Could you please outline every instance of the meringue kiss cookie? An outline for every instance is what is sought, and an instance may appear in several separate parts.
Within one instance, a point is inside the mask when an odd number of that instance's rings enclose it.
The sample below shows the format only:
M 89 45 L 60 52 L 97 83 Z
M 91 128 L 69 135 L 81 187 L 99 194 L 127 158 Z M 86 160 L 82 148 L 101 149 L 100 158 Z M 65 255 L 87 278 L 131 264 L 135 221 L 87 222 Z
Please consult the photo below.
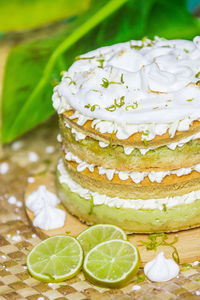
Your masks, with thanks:
M 180 271 L 179 267 L 175 262 L 173 259 L 166 259 L 163 252 L 160 252 L 156 257 L 145 265 L 144 270 L 145 275 L 152 281 L 157 282 L 164 282 L 170 280 L 178 275 L 179 271 Z
M 60 202 L 59 198 L 53 193 L 48 190 L 47 190 L 46 186 L 42 185 L 40 185 L 37 190 L 33 191 L 26 199 L 26 205 L 34 214 L 34 216 L 33 225 L 40 228 L 44 230 L 47 230 L 59 228 L 64 226 L 64 225 L 66 214 L 62 209 L 56 208 L 57 206 Z
M 56 207 L 59 202 L 60 204 L 60 201 L 57 196 L 53 193 L 47 190 L 46 186 L 42 185 L 40 185 L 37 190 L 34 191 L 27 197 L 26 202 L 26 206 L 32 211 L 36 214 L 40 212 L 45 204 L 52 207 Z

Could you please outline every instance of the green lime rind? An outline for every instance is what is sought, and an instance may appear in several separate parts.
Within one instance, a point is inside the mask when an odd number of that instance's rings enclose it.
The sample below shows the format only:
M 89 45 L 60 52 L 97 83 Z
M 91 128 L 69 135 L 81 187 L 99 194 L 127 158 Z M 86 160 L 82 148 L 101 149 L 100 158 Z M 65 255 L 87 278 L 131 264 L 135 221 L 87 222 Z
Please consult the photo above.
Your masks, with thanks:
M 140 257 L 138 249 L 134 245 L 127 241 L 121 240 L 111 240 L 102 243 L 93 248 L 91 251 L 89 251 L 85 258 L 83 266 L 83 271 L 85 276 L 87 280 L 96 285 L 104 287 L 113 288 L 120 288 L 126 285 L 131 281 L 137 273 L 139 269 L 140 265 Z
M 32 276 L 41 281 L 46 282 L 60 282 L 69 279 L 73 277 L 79 273 L 82 267 L 83 261 L 83 251 L 81 246 L 79 242 L 73 237 L 65 235 L 58 235 L 49 238 L 36 245 L 31 251 L 28 255 L 26 263 L 29 271 Z
M 125 232 L 120 228 L 114 225 L 108 224 L 99 224 L 91 226 L 80 233 L 77 237 L 77 239 L 81 245 L 85 255 L 93 248 L 97 245 L 101 243 L 106 241 L 118 239 L 127 240 L 127 236 Z

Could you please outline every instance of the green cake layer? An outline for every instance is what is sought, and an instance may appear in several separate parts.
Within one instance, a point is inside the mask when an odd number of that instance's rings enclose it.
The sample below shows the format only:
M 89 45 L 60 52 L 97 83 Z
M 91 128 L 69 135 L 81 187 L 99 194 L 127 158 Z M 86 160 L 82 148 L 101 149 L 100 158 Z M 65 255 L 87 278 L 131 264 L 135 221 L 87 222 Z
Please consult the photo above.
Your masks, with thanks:
M 158 209 L 144 209 L 122 208 L 110 207 L 104 204 L 98 205 L 94 205 L 92 201 L 82 197 L 78 194 L 71 191 L 68 185 L 59 181 L 60 174 L 58 170 L 57 175 L 57 183 L 59 196 L 62 202 L 69 212 L 85 222 L 89 224 L 95 224 L 102 223 L 113 224 L 119 226 L 127 232 L 142 233 L 147 233 L 168 232 L 181 230 L 190 228 L 200 226 L 200 199 L 188 204 L 183 204 L 162 210 Z

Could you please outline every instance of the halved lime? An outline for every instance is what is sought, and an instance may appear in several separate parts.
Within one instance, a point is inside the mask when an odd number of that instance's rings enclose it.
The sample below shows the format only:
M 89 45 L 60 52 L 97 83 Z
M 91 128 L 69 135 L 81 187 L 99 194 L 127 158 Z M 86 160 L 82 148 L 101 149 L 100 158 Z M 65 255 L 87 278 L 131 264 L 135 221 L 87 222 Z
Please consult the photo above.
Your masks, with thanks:
M 88 228 L 79 234 L 77 238 L 81 245 L 85 255 L 93 248 L 97 245 L 101 243 L 109 240 L 113 240 L 118 239 L 127 240 L 127 237 L 124 231 L 120 228 L 114 225 L 106 224 L 97 224 L 99 225 L 94 225 Z
M 81 246 L 77 240 L 73 237 L 65 235 L 58 235 L 49 238 L 36 245 L 29 254 L 27 258 L 27 266 L 29 271 L 31 275 L 39 280 L 47 282 L 57 282 L 65 280 L 71 278 L 77 274 L 80 270 L 82 266 L 83 258 L 83 251 Z
M 113 288 L 118 288 L 122 287 L 131 281 L 135 275 L 138 271 L 140 264 L 140 258 L 138 250 L 134 245 L 127 241 L 121 240 L 112 240 L 101 243 L 88 252 L 85 258 L 83 269 L 86 278 L 93 283 L 101 286 Z

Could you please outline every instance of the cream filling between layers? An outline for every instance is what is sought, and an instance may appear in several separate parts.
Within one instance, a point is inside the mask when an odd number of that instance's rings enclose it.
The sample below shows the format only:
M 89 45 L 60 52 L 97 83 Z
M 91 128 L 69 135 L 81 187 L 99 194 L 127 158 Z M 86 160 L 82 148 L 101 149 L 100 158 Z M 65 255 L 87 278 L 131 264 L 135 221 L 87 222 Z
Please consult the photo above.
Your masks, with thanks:
M 169 197 L 157 199 L 150 199 L 146 200 L 138 199 L 124 199 L 116 197 L 112 198 L 104 194 L 100 194 L 96 192 L 93 192 L 87 189 L 82 187 L 81 185 L 77 183 L 71 178 L 66 170 L 62 159 L 60 159 L 58 165 L 58 170 L 60 174 L 59 177 L 59 182 L 62 184 L 66 184 L 70 189 L 73 193 L 77 193 L 81 197 L 88 199 L 93 198 L 93 205 L 100 205 L 104 204 L 110 207 L 123 208 L 132 208 L 137 210 L 142 209 L 156 209 L 163 210 L 166 208 L 171 208 L 178 205 L 190 204 L 196 200 L 200 199 L 200 190 L 191 192 L 187 194 L 181 196 Z
M 193 171 L 195 171 L 200 172 L 200 164 L 198 164 L 188 168 L 181 168 L 176 170 L 168 171 L 162 171 L 156 172 L 158 171 L 144 172 L 137 172 L 123 171 L 119 171 L 115 169 L 107 169 L 100 166 L 98 166 L 94 164 L 89 164 L 86 162 L 81 160 L 79 157 L 68 151 L 64 150 L 66 154 L 65 155 L 65 159 L 68 161 L 73 161 L 77 163 L 77 172 L 81 172 L 87 168 L 90 172 L 94 172 L 94 168 L 97 167 L 99 175 L 100 174 L 101 175 L 105 174 L 108 180 L 111 181 L 113 178 L 114 174 L 117 174 L 120 180 L 126 180 L 130 178 L 131 178 L 133 182 L 138 183 L 139 183 L 144 180 L 145 177 L 148 177 L 151 182 L 155 182 L 160 183 L 162 182 L 163 178 L 169 175 L 177 175 L 178 177 L 189 174 Z
M 192 140 L 200 139 L 200 132 L 199 132 L 195 134 L 185 138 L 177 142 L 172 143 L 164 145 L 167 147 L 171 150 L 175 150 L 177 147 L 181 147 Z M 144 155 L 149 151 L 159 149 L 157 148 L 162 147 L 164 146 L 160 146 L 156 148 L 143 148 L 127 147 L 123 146 L 124 152 L 126 155 L 130 155 L 134 149 L 135 149 L 139 150 L 142 155 Z M 105 148 L 109 146 L 110 145 L 102 142 L 99 142 L 99 146 L 103 148 Z M 78 141 L 78 136 L 77 139 Z M 75 132 L 74 134 L 76 134 Z
M 167 147 L 171 150 L 175 150 L 177 147 L 181 147 L 192 140 L 200 139 L 200 132 L 185 138 L 177 142 L 170 143 L 165 145 Z M 155 148 L 146 147 L 148 148 L 142 148 L 128 147 L 120 145 L 123 147 L 125 155 L 130 155 L 134 149 L 136 149 L 140 151 L 141 155 L 145 155 L 148 151 L 159 149 L 157 148 L 162 147 L 164 146 L 160 146 Z M 84 133 L 79 132 L 70 126 L 67 122 L 68 121 L 64 121 L 65 127 L 70 128 L 72 133 L 74 136 L 76 141 L 83 140 L 85 139 L 87 135 L 83 134 Z M 99 145 L 101 148 L 105 148 L 109 146 L 109 144 L 99 141 Z

